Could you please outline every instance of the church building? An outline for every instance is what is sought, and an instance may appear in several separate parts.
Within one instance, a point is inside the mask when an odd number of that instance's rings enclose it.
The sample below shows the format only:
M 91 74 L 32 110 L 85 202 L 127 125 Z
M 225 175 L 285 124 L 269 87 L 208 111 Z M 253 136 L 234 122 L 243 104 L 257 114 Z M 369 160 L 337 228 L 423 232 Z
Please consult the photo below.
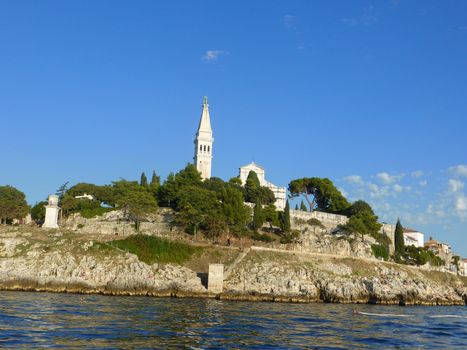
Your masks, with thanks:
M 239 176 L 243 186 L 246 184 L 246 181 L 250 172 L 253 171 L 256 173 L 261 186 L 269 188 L 274 194 L 276 201 L 274 203 L 277 209 L 282 210 L 286 207 L 286 188 L 277 186 L 273 184 L 266 180 L 265 175 L 265 169 L 253 162 L 244 166 L 240 167 L 239 172 Z

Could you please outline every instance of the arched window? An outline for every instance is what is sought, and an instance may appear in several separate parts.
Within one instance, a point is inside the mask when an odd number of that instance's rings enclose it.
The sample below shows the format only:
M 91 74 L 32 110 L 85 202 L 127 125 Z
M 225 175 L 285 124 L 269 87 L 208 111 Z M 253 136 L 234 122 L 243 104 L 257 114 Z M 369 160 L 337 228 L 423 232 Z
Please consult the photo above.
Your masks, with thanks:
M 208 144 L 208 154 L 210 151 L 210 146 Z
M 200 145 L 200 151 L 202 151 L 202 147 L 204 146 Z
M 204 150 L 206 153 L 206 145 L 204 145 Z

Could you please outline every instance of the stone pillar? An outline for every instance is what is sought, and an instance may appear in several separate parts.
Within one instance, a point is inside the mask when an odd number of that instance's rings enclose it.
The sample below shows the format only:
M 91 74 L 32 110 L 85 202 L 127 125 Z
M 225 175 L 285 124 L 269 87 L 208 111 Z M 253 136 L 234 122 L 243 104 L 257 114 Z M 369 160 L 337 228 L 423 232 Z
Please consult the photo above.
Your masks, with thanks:
M 45 218 L 44 223 L 42 226 L 44 228 L 58 228 L 58 216 L 60 208 L 58 206 L 58 196 L 54 195 L 50 195 L 48 199 L 48 205 L 45 206 L 46 210 Z
M 208 283 L 208 292 L 213 293 L 222 293 L 223 291 L 224 269 L 224 265 L 222 264 L 210 264 L 209 266 Z

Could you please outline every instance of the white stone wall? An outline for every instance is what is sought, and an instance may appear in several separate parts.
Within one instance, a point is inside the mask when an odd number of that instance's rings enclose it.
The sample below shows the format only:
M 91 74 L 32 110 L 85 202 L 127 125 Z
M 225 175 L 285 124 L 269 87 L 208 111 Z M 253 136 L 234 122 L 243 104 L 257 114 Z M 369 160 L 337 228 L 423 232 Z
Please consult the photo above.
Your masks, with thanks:
M 307 221 L 311 219 L 316 219 L 320 221 L 326 228 L 326 229 L 331 230 L 335 229 L 339 225 L 347 224 L 348 220 L 347 216 L 322 212 L 318 211 L 308 212 L 297 210 L 290 210 L 291 220 L 296 218 L 301 219 Z

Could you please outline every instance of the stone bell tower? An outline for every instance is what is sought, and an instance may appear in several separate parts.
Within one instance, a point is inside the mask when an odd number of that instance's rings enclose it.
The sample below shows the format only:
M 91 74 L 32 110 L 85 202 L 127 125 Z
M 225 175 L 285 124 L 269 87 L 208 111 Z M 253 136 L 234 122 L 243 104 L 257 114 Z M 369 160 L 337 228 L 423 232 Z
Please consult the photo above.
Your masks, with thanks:
M 196 134 L 195 142 L 195 148 L 194 163 L 197 169 L 201 174 L 202 180 L 211 178 L 212 150 L 212 145 L 214 140 L 210 122 L 209 107 L 206 95 L 203 101 L 202 112 L 198 130 Z

